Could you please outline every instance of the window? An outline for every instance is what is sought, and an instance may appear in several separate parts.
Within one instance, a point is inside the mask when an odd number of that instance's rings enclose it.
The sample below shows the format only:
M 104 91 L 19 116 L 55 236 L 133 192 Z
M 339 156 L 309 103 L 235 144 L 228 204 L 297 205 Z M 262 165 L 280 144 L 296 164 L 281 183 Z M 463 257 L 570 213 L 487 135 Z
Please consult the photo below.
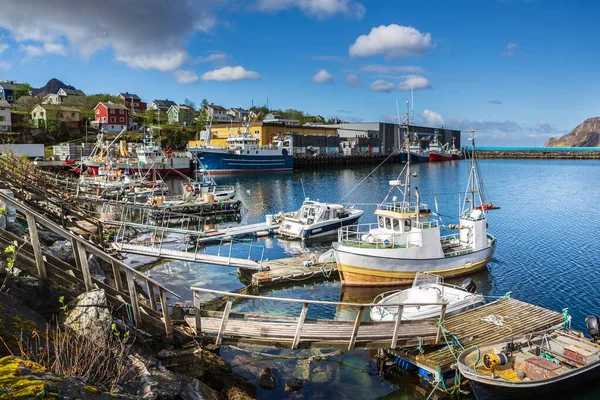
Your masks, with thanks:
M 385 218 L 385 225 L 386 229 L 391 229 L 391 219 L 389 218 Z
M 255 130 L 254 133 L 256 135 L 260 134 L 260 130 Z
M 115 113 L 115 110 L 114 109 L 110 109 L 110 113 L 113 114 Z
M 399 224 L 399 220 L 397 219 L 393 219 L 393 227 L 394 231 L 398 232 L 400 229 Z
M 124 122 L 125 118 L 124 120 L 124 117 L 120 117 L 120 122 Z
M 96 111 L 96 114 L 100 114 L 100 110 L 98 108 Z
M 102 117 L 102 122 L 106 122 L 107 121 L 106 117 Z
M 4 116 L 0 116 L 0 121 L 5 121 L 5 117 Z
M 119 112 L 119 114 L 124 114 L 124 110 L 122 109 L 120 109 Z
M 135 108 L 136 107 L 139 107 L 139 103 L 134 103 Z
M 115 123 L 116 122 L 116 118 L 114 117 L 110 117 L 110 121 L 111 123 Z
M 75 113 L 73 111 L 72 116 L 73 117 L 75 117 Z
M 7 96 L 7 100 L 10 101 L 14 100 L 13 99 L 13 97 L 11 96 Z
M 384 218 L 385 217 L 381 216 L 379 218 L 379 227 L 382 228 L 384 227 Z
M 323 220 L 329 220 L 330 216 L 330 212 L 329 210 L 325 212 L 323 216 Z
M 407 232 L 411 230 L 411 220 L 409 219 L 410 220 L 405 220 L 404 223 L 404 231 Z

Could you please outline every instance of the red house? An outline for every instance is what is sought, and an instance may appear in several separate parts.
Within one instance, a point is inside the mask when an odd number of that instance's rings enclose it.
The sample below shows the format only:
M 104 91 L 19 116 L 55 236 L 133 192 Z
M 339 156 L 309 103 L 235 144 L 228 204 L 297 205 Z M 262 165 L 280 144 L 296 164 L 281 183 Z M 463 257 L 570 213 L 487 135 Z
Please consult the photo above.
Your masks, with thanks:
M 101 102 L 95 107 L 95 116 L 94 125 L 98 125 L 98 128 L 103 128 L 105 132 L 112 133 L 117 133 L 130 125 L 129 116 L 129 109 L 122 104 L 118 104 L 110 102 L 105 103 Z
M 142 102 L 140 98 L 135 94 L 131 94 L 126 92 L 124 93 L 119 93 L 118 98 L 122 100 L 125 106 L 131 111 L 139 113 L 145 113 L 147 108 L 147 102 Z

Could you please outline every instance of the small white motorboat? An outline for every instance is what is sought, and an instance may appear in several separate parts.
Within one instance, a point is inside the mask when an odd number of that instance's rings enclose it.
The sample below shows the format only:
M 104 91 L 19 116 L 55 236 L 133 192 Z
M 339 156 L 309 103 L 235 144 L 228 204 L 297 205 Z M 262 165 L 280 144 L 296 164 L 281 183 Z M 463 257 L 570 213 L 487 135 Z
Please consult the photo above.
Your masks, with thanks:
M 378 295 L 372 302 L 382 305 L 371 308 L 370 316 L 373 321 L 392 321 L 396 320 L 398 309 L 397 304 L 416 304 L 447 303 L 446 316 L 453 315 L 484 304 L 485 300 L 483 295 L 475 293 L 476 285 L 469 277 L 459 286 L 444 283 L 442 276 L 426 273 L 417 273 L 411 288 L 385 292 Z M 403 308 L 402 320 L 420 320 L 438 318 L 441 312 L 441 305 L 426 305 L 422 306 L 408 306 Z M 386 307 L 386 303 L 396 305 Z
M 291 215 L 283 214 L 285 215 L 278 231 L 279 234 L 294 239 L 305 239 L 329 235 L 336 234 L 338 229 L 344 226 L 355 224 L 365 211 L 349 208 L 345 208 L 342 204 L 313 201 L 307 197 L 299 210 Z

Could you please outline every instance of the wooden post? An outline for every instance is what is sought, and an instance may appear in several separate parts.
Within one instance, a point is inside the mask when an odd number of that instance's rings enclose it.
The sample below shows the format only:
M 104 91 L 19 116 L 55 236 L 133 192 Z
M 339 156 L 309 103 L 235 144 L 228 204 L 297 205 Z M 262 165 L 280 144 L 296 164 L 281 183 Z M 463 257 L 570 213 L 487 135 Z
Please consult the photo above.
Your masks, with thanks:
M 164 325 L 167 338 L 170 339 L 173 337 L 173 328 L 172 328 L 168 305 L 166 295 L 166 291 L 161 286 L 159 289 L 159 293 L 163 318 Z M 154 301 L 153 302 L 155 305 Z
M 93 290 L 93 286 L 87 258 L 87 253 L 84 245 L 80 241 L 76 241 L 77 250 L 80 262 L 81 269 L 83 274 L 83 278 L 85 285 L 86 291 L 90 291 Z
M 152 310 L 158 310 L 154 291 L 155 287 L 155 286 L 151 281 L 147 280 L 146 282 L 147 286 L 149 300 L 150 306 Z
M 44 258 L 41 248 L 35 218 L 32 214 L 26 212 L 26 219 L 28 224 L 31 243 L 35 257 L 38 273 L 41 280 L 47 280 L 47 275 Z
M 116 288 L 121 294 L 124 290 L 123 289 L 123 285 L 120 272 L 120 268 L 118 264 L 114 261 L 116 260 L 111 260 L 111 262 L 112 270 Z
M 435 344 L 438 345 L 440 342 L 443 328 L 442 325 L 445 319 L 446 310 L 447 306 L 447 303 L 446 303 L 442 305 L 440 317 L 438 323 L 439 323 L 436 338 Z
M 199 335 L 202 333 L 201 330 L 201 308 L 200 295 L 198 292 L 194 291 L 193 292 L 194 310 L 195 320 L 195 324 L 196 334 Z
M 350 340 L 348 347 L 348 351 L 352 351 L 354 349 L 360 324 L 361 324 L 362 317 L 364 312 L 364 306 L 361 306 L 357 315 L 355 322 Z
M 232 300 L 231 296 L 227 296 L 227 301 L 226 306 L 224 311 L 217 338 L 216 343 L 217 347 L 221 345 L 222 337 L 225 330 L 228 319 L 231 309 L 233 300 Z
M 126 270 L 127 283 L 130 297 L 131 305 L 133 312 L 134 317 L 136 326 L 140 327 L 142 324 L 141 317 L 141 313 L 138 302 L 137 293 L 135 286 L 133 272 Z
M 299 343 L 301 332 L 306 316 L 308 307 L 308 303 L 303 303 L 303 304 L 296 331 L 294 339 L 292 345 L 292 350 L 297 348 Z
M 71 238 L 71 242 L 74 258 L 75 258 L 76 268 L 80 271 L 82 270 L 81 263 L 79 258 L 79 254 L 78 250 L 77 241 L 73 238 Z
M 399 304 L 398 308 L 396 320 L 394 328 L 393 338 L 392 339 L 391 348 L 393 349 L 397 347 L 397 342 L 398 332 L 401 324 L 401 320 L 404 306 Z

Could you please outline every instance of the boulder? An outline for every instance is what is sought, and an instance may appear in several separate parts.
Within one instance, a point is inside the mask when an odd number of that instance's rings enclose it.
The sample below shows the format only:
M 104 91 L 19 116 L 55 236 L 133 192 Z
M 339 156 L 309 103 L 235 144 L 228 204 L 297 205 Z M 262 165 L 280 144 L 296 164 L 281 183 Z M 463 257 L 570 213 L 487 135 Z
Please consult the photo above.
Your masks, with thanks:
M 36 342 L 32 338 L 36 336 L 41 338 L 45 336 L 46 326 L 46 321 L 42 316 L 23 304 L 13 297 L 0 291 L 0 336 L 13 354 L 19 354 L 18 341 L 22 338 L 26 341 L 30 340 L 32 344 Z M 9 354 L 3 343 L 0 346 L 0 356 Z M 43 345 L 43 341 L 39 344 Z
M 81 294 L 75 300 L 71 310 L 68 314 L 64 324 L 80 334 L 89 337 L 103 337 L 110 334 L 112 323 L 112 316 L 108 306 L 104 290 L 92 290 L 92 291 Z
M 304 382 L 302 379 L 294 378 L 290 379 L 288 379 L 285 383 L 285 391 L 288 392 L 296 392 L 302 389 Z
M 52 245 L 48 247 L 48 251 L 53 255 L 63 261 L 72 265 L 76 265 L 74 253 L 71 242 L 69 241 L 55 241 Z
M 40 314 L 48 320 L 60 312 L 60 308 L 61 304 L 59 300 L 63 294 L 56 288 L 47 281 L 43 281 L 34 277 L 27 277 L 13 276 L 8 279 L 6 283 L 6 290 L 19 302 Z M 71 300 L 71 296 L 65 296 L 67 301 Z
M 264 367 L 259 376 L 258 383 L 260 387 L 267 390 L 271 390 L 276 388 L 277 384 L 276 378 L 275 377 L 270 367 Z

